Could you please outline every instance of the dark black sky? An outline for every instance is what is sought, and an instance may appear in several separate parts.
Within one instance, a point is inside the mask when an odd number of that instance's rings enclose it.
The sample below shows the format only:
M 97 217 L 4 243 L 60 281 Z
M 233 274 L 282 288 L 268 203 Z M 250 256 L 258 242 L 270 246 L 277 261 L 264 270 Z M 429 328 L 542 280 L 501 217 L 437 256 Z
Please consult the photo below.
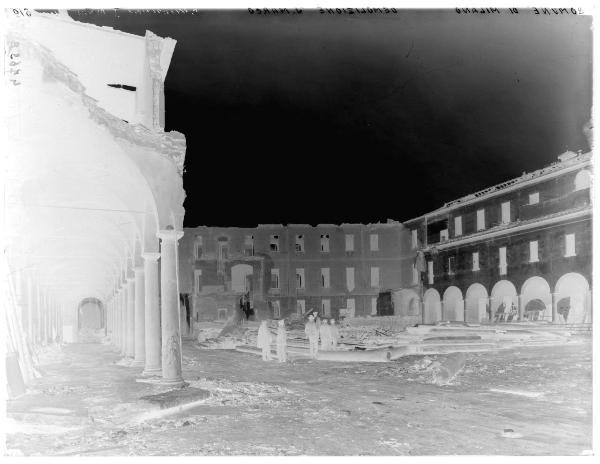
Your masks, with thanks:
M 437 208 L 445 202 L 549 164 L 564 150 L 589 150 L 582 128 L 590 117 L 592 84 L 591 16 L 540 16 L 520 9 L 520 15 L 459 15 L 452 11 L 405 11 L 395 15 L 361 16 L 334 16 L 305 11 L 302 16 L 260 16 L 241 11 L 202 11 L 191 14 L 83 10 L 70 12 L 72 18 L 137 34 L 147 30 L 178 40 L 166 82 L 166 129 L 183 132 L 187 139 L 185 186 L 187 192 L 185 226 L 209 225 L 252 226 L 258 223 L 330 223 L 405 220 Z

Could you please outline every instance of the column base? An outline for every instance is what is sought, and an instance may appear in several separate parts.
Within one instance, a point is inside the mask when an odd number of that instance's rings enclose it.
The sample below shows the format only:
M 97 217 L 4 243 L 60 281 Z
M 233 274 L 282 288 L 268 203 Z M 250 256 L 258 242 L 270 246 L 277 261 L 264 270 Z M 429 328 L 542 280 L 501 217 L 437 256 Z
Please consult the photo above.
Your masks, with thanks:
M 145 363 L 145 360 L 136 360 L 134 359 L 131 364 L 131 367 L 144 367 Z
M 183 380 L 183 378 L 179 378 L 181 379 L 162 379 L 159 384 L 166 386 L 176 388 L 183 388 L 189 385 L 188 383 Z
M 142 373 L 142 376 L 147 377 L 160 377 L 162 374 L 162 370 L 161 366 L 156 368 L 145 368 Z

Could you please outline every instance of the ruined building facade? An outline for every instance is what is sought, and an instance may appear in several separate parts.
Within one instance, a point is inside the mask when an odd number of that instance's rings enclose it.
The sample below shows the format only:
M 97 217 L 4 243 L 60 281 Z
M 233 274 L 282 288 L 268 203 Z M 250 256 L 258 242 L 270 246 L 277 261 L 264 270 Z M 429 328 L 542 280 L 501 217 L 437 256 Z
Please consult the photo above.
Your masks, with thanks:
M 404 301 L 412 301 L 413 311 L 422 302 L 423 322 L 446 320 L 478 322 L 488 320 L 542 320 L 579 323 L 591 321 L 592 243 L 591 153 L 581 154 L 567 152 L 559 157 L 559 161 L 547 167 L 448 203 L 439 209 L 403 223 L 410 231 L 412 253 L 422 252 L 424 258 L 421 275 L 417 270 L 412 288 L 403 290 Z
M 402 269 L 408 265 L 413 257 L 405 253 L 410 236 L 399 222 L 391 222 L 381 224 L 308 225 L 260 225 L 255 228 L 233 228 L 201 227 L 186 229 L 180 244 L 180 260 L 182 292 L 188 298 L 190 310 L 188 318 L 197 321 L 230 317 L 244 295 L 248 294 L 257 317 L 285 317 L 293 313 L 301 315 L 311 310 L 318 310 L 322 315 L 331 317 L 388 314 L 394 313 L 391 295 L 411 281 L 402 282 Z

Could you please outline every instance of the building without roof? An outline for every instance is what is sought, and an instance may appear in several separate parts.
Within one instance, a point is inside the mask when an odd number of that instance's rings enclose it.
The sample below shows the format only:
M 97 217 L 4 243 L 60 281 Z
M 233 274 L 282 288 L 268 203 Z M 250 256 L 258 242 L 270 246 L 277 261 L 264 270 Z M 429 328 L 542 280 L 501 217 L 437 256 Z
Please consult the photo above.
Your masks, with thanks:
M 316 310 L 324 317 L 349 317 L 394 313 L 391 294 L 410 283 L 410 276 L 402 276 L 402 270 L 413 260 L 408 247 L 410 236 L 400 222 L 389 221 L 381 224 L 304 225 L 300 224 L 280 225 L 260 225 L 255 228 L 239 228 L 199 227 L 185 230 L 185 235 L 180 244 L 180 261 L 183 292 L 189 295 L 190 311 L 187 317 L 188 322 L 230 317 L 239 305 L 241 298 L 247 293 L 258 317 L 286 317 L 293 313 L 300 315 Z
M 591 321 L 592 235 L 591 172 L 591 153 L 579 154 L 568 152 L 560 156 L 558 161 L 547 167 L 448 203 L 439 209 L 403 223 L 410 231 L 413 254 L 421 254 L 424 259 L 423 273 L 416 275 L 413 287 L 402 290 L 405 303 L 399 311 L 407 313 L 409 302 L 413 307 L 422 306 L 422 321 L 430 323 L 442 320 L 468 321 L 543 320 L 556 322 L 579 323 Z

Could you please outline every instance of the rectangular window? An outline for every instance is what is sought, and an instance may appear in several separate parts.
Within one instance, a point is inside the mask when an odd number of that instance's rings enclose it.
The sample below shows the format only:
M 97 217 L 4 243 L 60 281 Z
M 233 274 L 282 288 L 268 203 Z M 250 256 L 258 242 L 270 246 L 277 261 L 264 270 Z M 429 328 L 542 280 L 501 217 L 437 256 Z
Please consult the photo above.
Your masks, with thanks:
M 346 300 L 347 316 L 350 317 L 355 317 L 355 299 L 353 298 L 349 298 Z
M 569 257 L 576 256 L 575 239 L 575 234 L 573 233 L 571 234 L 566 234 L 565 237 L 565 257 Z
M 529 242 L 530 248 L 530 257 L 529 262 L 534 263 L 532 262 L 537 262 L 539 261 L 538 254 L 538 241 L 531 241 Z
M 196 259 L 200 259 L 202 255 L 203 247 L 203 239 L 201 236 L 197 236 L 195 242 L 195 246 L 194 251 L 195 257 Z
M 539 192 L 535 192 L 530 194 L 529 195 L 529 205 L 539 204 Z
M 440 242 L 447 241 L 449 237 L 448 230 L 449 229 L 444 229 L 440 231 Z
M 428 282 L 430 285 L 434 283 L 434 282 L 433 261 L 429 261 L 427 262 L 428 276 Z
M 499 263 L 500 275 L 506 275 L 507 271 L 507 260 L 506 247 L 500 247 L 499 250 Z
M 298 253 L 302 253 L 305 251 L 304 244 L 304 236 L 302 235 L 296 235 L 295 244 L 295 251 Z
M 253 256 L 254 254 L 254 239 L 253 235 L 246 235 L 244 240 L 244 244 L 245 254 L 248 256 Z
M 271 288 L 274 289 L 279 289 L 279 269 L 272 269 L 271 272 Z
M 472 257 L 472 270 L 474 271 L 478 271 L 480 270 L 479 261 L 479 253 L 477 252 L 473 252 Z
M 419 273 L 415 265 L 416 264 L 412 264 L 412 285 L 418 285 L 419 283 Z
M 328 299 L 322 299 L 322 314 L 327 317 L 330 317 L 331 315 L 331 309 L 330 300 Z
M 478 209 L 476 215 L 477 213 L 477 231 L 484 230 L 485 228 L 485 209 Z
M 329 244 L 329 235 L 327 234 L 322 234 L 321 237 L 321 252 L 327 253 L 330 251 Z
M 199 294 L 202 290 L 202 270 L 196 270 L 194 271 L 195 277 L 195 292 Z
M 305 287 L 305 272 L 303 268 L 300 268 L 296 269 L 296 288 L 299 289 L 304 289 Z
M 510 202 L 503 202 L 501 205 L 501 222 L 502 224 L 506 224 L 510 223 Z
M 280 300 L 273 300 L 272 302 L 273 308 L 273 312 L 274 318 L 280 318 L 281 316 Z
M 417 236 L 418 231 L 415 229 L 413 230 L 411 230 L 411 245 L 412 249 L 414 249 L 418 248 L 418 234 Z
M 353 291 L 355 287 L 355 276 L 354 269 L 353 267 L 349 267 L 347 268 L 346 269 L 346 284 L 348 291 Z
M 448 256 L 448 273 L 449 275 L 453 275 L 455 272 L 455 258 L 454 256 L 450 256 L 449 258 Z
M 228 246 L 225 244 L 220 244 L 219 247 L 219 258 L 222 262 L 223 261 L 228 259 Z
M 271 235 L 270 238 L 270 251 L 273 252 L 279 252 L 279 236 L 277 235 Z
M 378 236 L 379 238 L 378 234 L 370 234 L 370 250 L 373 251 L 378 251 L 379 249 Z
M 461 236 L 462 234 L 462 217 L 460 216 L 458 216 L 454 218 L 455 237 L 456 236 Z
M 345 251 L 349 252 L 353 252 L 354 250 L 354 234 L 346 234 L 345 237 Z
M 305 300 L 303 299 L 299 299 L 296 303 L 296 311 L 298 315 L 302 315 L 305 314 L 306 308 Z
M 328 268 L 321 268 L 321 282 L 322 288 L 330 288 L 330 269 Z
M 371 315 L 377 315 L 377 299 L 376 297 L 372 297 L 371 300 Z
M 379 267 L 371 267 L 371 287 L 379 287 L 380 280 L 380 276 Z

